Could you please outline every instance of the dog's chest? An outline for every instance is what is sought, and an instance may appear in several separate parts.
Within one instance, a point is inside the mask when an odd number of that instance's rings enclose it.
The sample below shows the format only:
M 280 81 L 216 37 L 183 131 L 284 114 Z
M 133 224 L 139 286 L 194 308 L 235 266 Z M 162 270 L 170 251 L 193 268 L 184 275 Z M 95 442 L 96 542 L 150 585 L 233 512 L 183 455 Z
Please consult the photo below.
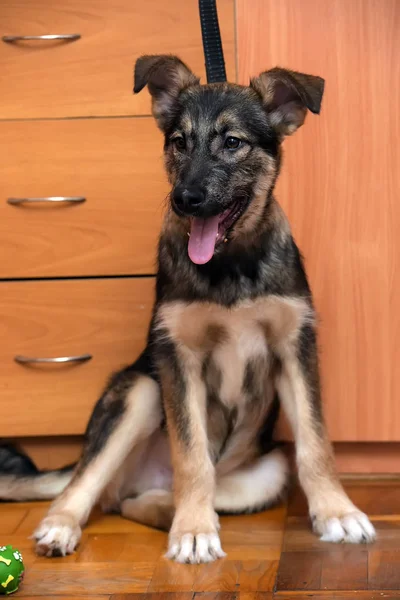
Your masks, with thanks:
M 254 391 L 260 390 L 267 373 L 273 351 L 298 329 L 306 310 L 303 301 L 268 296 L 252 301 L 241 302 L 230 309 L 213 303 L 195 302 L 189 303 L 177 302 L 165 304 L 158 311 L 158 326 L 164 330 L 176 345 L 184 360 L 190 362 L 190 368 L 198 368 L 209 389 L 216 394 L 223 403 L 228 406 L 236 405 L 244 395 L 251 396 Z
M 195 350 L 203 364 L 202 375 L 210 393 L 215 395 L 224 405 L 232 407 L 238 404 L 243 395 L 246 380 L 250 381 L 247 375 L 250 371 L 253 385 L 255 377 L 263 379 L 268 360 L 268 343 L 262 325 L 248 313 L 246 309 L 242 308 L 236 311 L 229 312 L 225 310 L 218 311 L 217 319 L 213 318 L 209 322 L 207 312 L 203 315 L 204 322 L 199 324 L 200 328 L 197 333 L 199 339 L 203 338 Z

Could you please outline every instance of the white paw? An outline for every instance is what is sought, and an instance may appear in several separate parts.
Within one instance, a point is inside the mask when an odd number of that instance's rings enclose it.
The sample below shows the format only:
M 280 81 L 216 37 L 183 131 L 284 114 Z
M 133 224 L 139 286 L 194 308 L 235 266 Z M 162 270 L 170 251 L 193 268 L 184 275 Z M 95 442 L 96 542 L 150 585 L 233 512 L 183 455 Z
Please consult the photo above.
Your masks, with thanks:
M 79 542 L 81 535 L 81 530 L 78 524 L 70 515 L 64 514 L 55 514 L 44 519 L 34 533 L 33 536 L 36 542 L 36 553 L 41 556 L 65 556 L 74 552 Z
M 194 564 L 211 562 L 219 558 L 223 558 L 227 554 L 222 550 L 219 537 L 217 533 L 205 534 L 207 533 L 200 533 L 196 535 L 188 533 L 178 537 L 174 537 L 170 539 L 168 551 L 166 557 L 174 560 L 179 563 L 189 563 Z
M 354 511 L 340 517 L 332 517 L 324 519 L 316 518 L 313 521 L 313 527 L 315 532 L 321 536 L 321 541 L 338 543 L 342 542 L 353 543 L 366 543 L 374 541 L 376 537 L 375 529 L 365 514 L 359 511 Z

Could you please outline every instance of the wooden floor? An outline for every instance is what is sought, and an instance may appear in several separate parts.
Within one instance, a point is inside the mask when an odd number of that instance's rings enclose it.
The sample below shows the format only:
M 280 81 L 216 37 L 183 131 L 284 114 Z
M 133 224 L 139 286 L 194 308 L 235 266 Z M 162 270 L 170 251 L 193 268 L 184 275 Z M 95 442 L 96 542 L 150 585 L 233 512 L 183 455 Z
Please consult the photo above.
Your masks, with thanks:
M 94 515 L 85 531 L 79 550 L 71 557 L 48 559 L 35 556 L 28 537 L 46 510 L 46 503 L 0 505 L 0 545 L 11 543 L 23 552 L 26 569 L 25 582 L 16 596 L 28 599 L 50 598 L 60 600 L 91 598 L 91 600 L 190 600 L 194 598 L 208 600 L 282 600 L 371 599 L 400 598 L 400 482 L 349 482 L 346 486 L 351 496 L 361 509 L 370 514 L 378 532 L 378 541 L 370 546 L 335 545 L 322 543 L 310 532 L 303 499 L 299 492 L 294 493 L 288 504 L 258 515 L 222 517 L 222 542 L 228 558 L 208 565 L 177 565 L 163 558 L 166 547 L 166 534 L 145 527 L 115 516 Z

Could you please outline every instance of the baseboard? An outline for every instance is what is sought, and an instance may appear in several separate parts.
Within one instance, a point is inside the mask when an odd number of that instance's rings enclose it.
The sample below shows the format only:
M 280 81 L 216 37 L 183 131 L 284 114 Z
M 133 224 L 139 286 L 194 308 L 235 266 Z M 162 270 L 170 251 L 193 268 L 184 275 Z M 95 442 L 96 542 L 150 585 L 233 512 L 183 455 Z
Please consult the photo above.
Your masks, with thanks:
M 336 461 L 338 469 L 341 473 L 360 473 L 365 475 L 370 474 L 394 474 L 392 475 L 400 474 L 400 442 L 338 442 L 334 444 Z
M 39 437 L 19 438 L 11 441 L 16 443 L 25 452 L 30 456 L 38 468 L 43 469 L 54 469 L 62 467 L 75 462 L 79 459 L 83 442 L 83 436 L 57 436 L 55 437 Z
M 345 474 L 354 474 L 371 475 L 384 474 L 393 475 L 400 474 L 400 442 L 338 442 L 334 444 L 336 461 L 339 472 Z M 79 456 L 83 440 L 82 436 L 34 438 L 25 438 L 16 440 L 40 468 L 49 469 L 57 468 L 76 461 Z M 287 444 L 287 450 L 291 454 L 293 444 Z

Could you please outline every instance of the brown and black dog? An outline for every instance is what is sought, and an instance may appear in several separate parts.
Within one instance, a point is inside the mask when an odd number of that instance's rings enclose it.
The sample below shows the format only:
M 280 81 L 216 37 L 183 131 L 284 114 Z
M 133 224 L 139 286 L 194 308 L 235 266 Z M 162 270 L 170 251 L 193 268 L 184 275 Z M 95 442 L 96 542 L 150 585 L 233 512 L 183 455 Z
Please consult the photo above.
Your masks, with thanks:
M 16 468 L 3 468 L 10 449 L 2 448 L 3 475 L 0 479 L 0 497 L 7 499 L 48 498 L 61 493 L 34 534 L 38 554 L 64 555 L 74 551 L 93 505 L 99 501 L 104 509 L 118 511 L 124 516 L 152 526 L 170 529 L 168 556 L 180 562 L 207 562 L 224 555 L 219 541 L 217 512 L 259 511 L 280 497 L 286 485 L 288 469 L 283 453 L 273 445 L 272 434 L 279 404 L 283 406 L 294 431 L 299 479 L 307 497 L 314 530 L 326 541 L 370 542 L 376 535 L 367 517 L 350 502 L 335 474 L 334 462 L 321 411 L 315 312 L 301 256 L 292 236 L 288 222 L 272 194 L 281 163 L 281 141 L 303 124 L 307 111 L 319 114 L 324 86 L 322 78 L 277 68 L 261 73 L 248 87 L 223 83 L 204 86 L 177 56 L 142 56 L 135 65 L 135 93 L 147 86 L 152 97 L 153 113 L 165 137 L 165 165 L 172 188 L 159 244 L 156 298 L 146 349 L 133 365 L 114 375 L 94 410 L 88 426 L 82 458 L 74 469 L 39 474 L 23 457 L 14 458 Z

